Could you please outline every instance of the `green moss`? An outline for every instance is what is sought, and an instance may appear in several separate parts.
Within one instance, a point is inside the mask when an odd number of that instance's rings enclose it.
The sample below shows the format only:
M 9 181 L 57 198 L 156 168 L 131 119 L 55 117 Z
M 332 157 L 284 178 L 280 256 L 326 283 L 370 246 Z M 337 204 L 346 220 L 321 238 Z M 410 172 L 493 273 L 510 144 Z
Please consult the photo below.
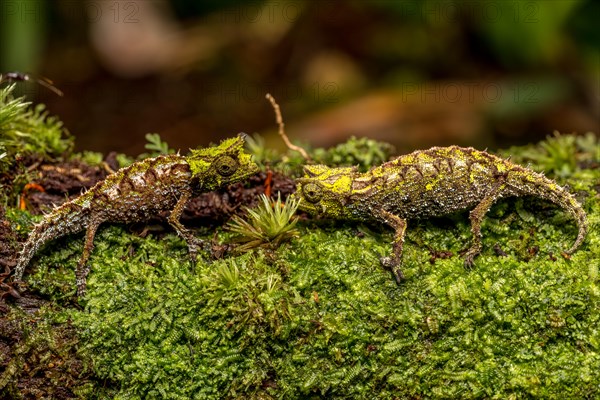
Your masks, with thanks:
M 367 138 L 359 138 L 351 137 L 348 141 L 327 150 L 321 149 L 316 149 L 312 155 L 316 163 L 325 164 L 331 166 L 358 166 L 359 171 L 364 172 L 373 166 L 378 165 L 388 160 L 394 151 L 394 147 L 388 143 L 380 142 Z
M 91 166 L 101 166 L 104 158 L 103 154 L 99 152 L 88 151 L 84 151 L 77 155 L 76 155 L 80 160 L 87 164 Z
M 14 84 L 0 89 L 0 153 L 5 152 L 4 162 L 12 162 L 17 155 L 37 154 L 48 158 L 57 157 L 73 148 L 73 137 L 68 137 L 60 121 L 55 117 L 48 116 L 44 105 L 38 105 L 30 108 L 30 103 L 21 98 L 13 98 L 12 93 L 14 89 Z
M 41 221 L 41 216 L 36 216 L 32 215 L 28 212 L 17 208 L 6 208 L 6 219 L 11 222 L 11 226 L 14 232 L 20 235 L 26 236 L 30 231 L 33 227 L 35 223 Z
M 32 107 L 23 97 L 15 99 L 12 95 L 15 84 L 0 89 L 0 204 L 16 204 L 18 195 L 23 186 L 31 181 L 27 171 L 18 160 L 25 158 L 38 158 L 46 161 L 54 160 L 71 151 L 73 147 L 73 138 L 69 136 L 59 119 L 49 115 L 42 104 Z
M 556 176 L 564 178 L 568 177 L 572 178 L 572 174 L 586 168 L 578 168 L 582 165 L 588 165 L 594 162 L 600 162 L 600 145 L 596 134 L 589 132 L 582 136 L 566 135 L 562 135 L 556 131 L 553 135 L 536 145 L 521 147 L 514 147 L 507 150 L 501 151 L 503 155 L 510 156 L 512 161 L 523 164 L 532 163 L 531 167 L 535 170 L 539 172 L 551 173 Z
M 359 138 L 351 137 L 345 142 L 328 149 L 322 148 L 308 149 L 313 164 L 324 164 L 333 167 L 357 167 L 359 171 L 363 172 L 374 166 L 388 161 L 394 151 L 394 147 L 387 143 L 365 138 Z M 271 149 L 265 148 L 263 139 L 259 136 L 247 139 L 248 150 L 253 156 L 258 165 L 262 167 L 268 167 L 294 177 L 302 176 L 306 161 L 298 152 L 289 150 L 285 155 L 278 155 Z
M 83 246 L 80 234 L 41 252 L 34 275 L 27 277 L 31 287 L 62 304 L 80 335 L 80 357 L 91 360 L 97 379 L 113 381 L 113 398 L 284 398 L 341 397 L 361 399 L 384 398 L 514 398 L 529 397 L 566 398 L 592 398 L 600 396 L 600 284 L 598 272 L 600 261 L 600 198 L 598 193 L 599 171 L 576 161 L 568 177 L 560 177 L 561 183 L 570 185 L 588 213 L 590 229 L 584 245 L 568 259 L 559 254 L 575 240 L 576 228 L 568 216 L 548 203 L 531 198 L 505 200 L 495 205 L 482 226 L 484 250 L 473 268 L 465 271 L 459 252 L 469 246 L 470 230 L 467 213 L 409 224 L 404 255 L 405 282 L 398 286 L 389 272 L 380 267 L 379 257 L 389 252 L 393 232 L 368 226 L 305 221 L 297 224 L 301 237 L 272 250 L 257 249 L 210 263 L 203 261 L 191 265 L 183 240 L 171 234 L 141 238 L 116 225 L 100 228 L 92 258 L 86 298 L 80 301 L 82 310 L 68 306 L 75 289 L 73 271 Z M 590 153 L 575 146 L 576 160 Z M 223 241 L 233 234 L 217 229 Z M 451 251 L 452 257 L 438 256 L 443 251 Z

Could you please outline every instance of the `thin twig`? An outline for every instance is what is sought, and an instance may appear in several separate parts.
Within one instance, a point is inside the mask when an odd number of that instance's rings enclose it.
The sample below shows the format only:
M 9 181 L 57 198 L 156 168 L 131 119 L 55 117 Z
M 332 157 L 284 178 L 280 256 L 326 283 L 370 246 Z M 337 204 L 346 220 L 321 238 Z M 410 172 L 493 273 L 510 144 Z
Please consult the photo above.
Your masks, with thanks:
M 297 151 L 302 155 L 305 160 L 311 161 L 310 157 L 304 149 L 291 143 L 284 130 L 284 124 L 279 105 L 278 105 L 273 96 L 267 92 L 266 97 L 270 102 L 275 112 L 276 117 L 276 121 L 279 127 L 279 134 L 282 138 L 287 147 L 292 150 Z
M 8 73 L 0 74 L 0 84 L 5 82 L 22 81 L 34 81 L 52 91 L 59 96 L 63 96 L 63 92 L 53 85 L 55 84 L 49 79 L 44 77 L 36 77 L 29 74 L 17 72 L 10 72 Z

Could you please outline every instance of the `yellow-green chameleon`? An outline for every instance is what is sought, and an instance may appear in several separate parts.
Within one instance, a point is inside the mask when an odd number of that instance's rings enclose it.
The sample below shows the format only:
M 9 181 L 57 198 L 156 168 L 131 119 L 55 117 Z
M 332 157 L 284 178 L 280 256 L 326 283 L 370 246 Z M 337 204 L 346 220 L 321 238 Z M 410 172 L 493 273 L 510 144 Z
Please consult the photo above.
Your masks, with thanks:
M 15 280 L 20 281 L 27 265 L 37 251 L 47 242 L 65 235 L 86 230 L 84 249 L 76 270 L 77 292 L 78 296 L 85 294 L 86 278 L 90 268 L 87 264 L 93 246 L 94 236 L 99 225 L 104 222 L 143 222 L 163 211 L 170 211 L 168 221 L 178 234 L 186 240 L 192 260 L 203 243 L 181 224 L 179 219 L 186 203 L 194 194 L 211 191 L 228 184 L 240 181 L 258 172 L 258 166 L 252 161 L 252 157 L 243 150 L 245 134 L 241 134 L 237 137 L 225 140 L 218 146 L 192 150 L 187 157 L 176 154 L 142 160 L 115 172 L 77 198 L 62 205 L 46 216 L 31 232 L 20 254 L 15 271 Z
M 575 243 L 566 253 L 573 253 L 584 240 L 587 230 L 586 214 L 574 197 L 555 182 L 538 173 L 483 151 L 453 146 L 449 147 L 436 147 L 402 156 L 369 170 L 365 173 L 359 173 L 355 167 L 341 168 L 332 168 L 322 165 L 304 166 L 305 177 L 298 180 L 296 195 L 303 199 L 299 208 L 310 213 L 338 219 L 379 222 L 391 226 L 395 231 L 392 256 L 381 258 L 382 265 L 391 269 L 398 283 L 404 278 L 400 267 L 407 220 L 440 216 L 458 211 L 470 209 L 470 218 L 473 241 L 466 253 L 465 265 L 471 266 L 475 257 L 482 251 L 480 224 L 493 203 L 502 197 L 532 195 L 548 200 L 564 208 L 575 220 L 579 229 Z

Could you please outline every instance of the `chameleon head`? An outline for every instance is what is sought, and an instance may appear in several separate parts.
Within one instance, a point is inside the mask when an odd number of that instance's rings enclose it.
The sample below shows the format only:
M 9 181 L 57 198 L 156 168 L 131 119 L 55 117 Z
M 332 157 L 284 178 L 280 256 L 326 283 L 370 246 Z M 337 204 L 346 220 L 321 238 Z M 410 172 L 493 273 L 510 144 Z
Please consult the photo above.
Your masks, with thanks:
M 224 185 L 240 181 L 259 172 L 259 168 L 256 163 L 252 160 L 252 156 L 244 151 L 245 138 L 245 134 L 241 133 L 237 137 L 223 140 L 218 146 L 196 149 L 192 149 L 190 154 L 186 159 L 190 167 L 193 179 L 201 184 L 203 192 L 216 189 Z
M 297 180 L 297 187 L 295 195 L 302 200 L 299 206 L 300 209 L 309 213 L 322 215 L 335 218 L 352 218 L 348 214 L 347 203 L 351 198 L 353 177 L 356 173 L 356 167 L 329 168 L 323 165 L 304 166 L 305 177 Z

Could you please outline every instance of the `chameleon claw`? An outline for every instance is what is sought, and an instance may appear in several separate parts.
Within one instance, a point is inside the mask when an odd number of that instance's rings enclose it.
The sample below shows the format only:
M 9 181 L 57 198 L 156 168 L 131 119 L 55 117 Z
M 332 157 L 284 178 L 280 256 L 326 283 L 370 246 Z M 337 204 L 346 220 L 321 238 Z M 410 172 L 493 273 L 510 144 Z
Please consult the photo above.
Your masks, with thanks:
M 82 276 L 78 276 L 76 282 L 76 297 L 79 298 L 83 298 L 85 295 L 87 286 L 86 277 Z
M 201 241 L 201 247 L 203 251 L 210 253 L 212 252 L 212 244 L 208 241 Z
M 383 267 L 391 270 L 397 283 L 397 284 L 401 284 L 405 279 L 405 277 L 400 267 L 400 263 L 393 255 L 388 257 L 381 257 L 380 261 Z
M 395 268 L 392 270 L 397 284 L 400 285 L 405 279 L 405 277 L 402 271 L 399 267 Z
M 195 264 L 197 260 L 197 251 L 192 249 L 193 248 L 189 248 L 189 256 L 192 262 L 192 264 Z
M 477 253 L 467 252 L 467 254 L 464 261 L 464 267 L 467 269 L 471 269 L 474 265 L 475 264 L 474 261 L 475 257 L 480 253 Z
M 188 244 L 189 255 L 192 263 L 196 263 L 199 257 L 198 255 L 202 253 L 206 252 L 210 253 L 211 247 L 210 249 L 210 244 L 206 241 L 197 238 L 193 238 Z

